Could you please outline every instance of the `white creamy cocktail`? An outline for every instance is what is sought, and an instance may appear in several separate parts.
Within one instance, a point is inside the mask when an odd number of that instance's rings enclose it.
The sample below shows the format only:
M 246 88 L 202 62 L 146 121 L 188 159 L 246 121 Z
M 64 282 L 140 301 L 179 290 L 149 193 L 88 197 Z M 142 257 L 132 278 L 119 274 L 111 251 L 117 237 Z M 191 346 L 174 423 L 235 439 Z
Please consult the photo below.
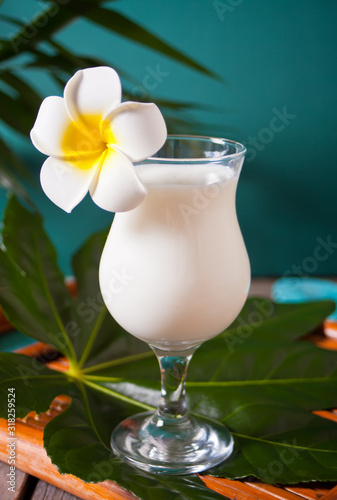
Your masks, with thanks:
M 233 451 L 233 439 L 226 427 L 206 418 L 192 416 L 188 413 L 185 398 L 185 380 L 188 364 L 195 350 L 202 342 L 215 336 L 227 328 L 239 313 L 247 297 L 250 281 L 250 265 L 236 216 L 235 201 L 236 188 L 245 153 L 245 147 L 232 141 L 199 137 L 178 136 L 169 138 L 156 156 L 136 164 L 136 171 L 147 192 L 143 202 L 128 212 L 116 214 L 100 261 L 100 286 L 105 303 L 115 320 L 131 334 L 145 341 L 152 347 L 160 364 L 162 384 L 160 401 L 157 411 L 138 414 L 124 420 L 112 433 L 111 445 L 116 454 L 133 465 L 150 472 L 180 474 L 200 472 L 225 460 Z
M 190 345 L 197 345 L 223 331 L 237 316 L 246 300 L 250 281 L 249 261 L 236 216 L 235 197 L 238 177 L 243 158 L 225 166 L 218 155 L 197 164 L 184 162 L 174 159 L 169 163 L 154 159 L 136 167 L 138 174 L 148 190 L 145 200 L 132 211 L 116 214 L 102 257 L 100 267 L 100 284 L 104 300 L 110 312 L 117 322 L 130 333 L 151 344 L 169 350 L 185 349 Z M 222 144 L 215 143 L 217 155 Z

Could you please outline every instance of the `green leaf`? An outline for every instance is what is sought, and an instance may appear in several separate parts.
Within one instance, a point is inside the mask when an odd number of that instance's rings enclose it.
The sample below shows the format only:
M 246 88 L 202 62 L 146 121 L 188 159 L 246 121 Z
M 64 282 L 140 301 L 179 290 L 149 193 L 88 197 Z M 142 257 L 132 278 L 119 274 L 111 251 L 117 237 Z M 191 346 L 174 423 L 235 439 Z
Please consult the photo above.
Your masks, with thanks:
M 76 66 L 67 59 L 63 57 L 57 53 L 53 55 L 44 53 L 42 50 L 34 49 L 30 51 L 35 57 L 32 61 L 26 64 L 25 68 L 31 68 L 42 69 L 52 74 L 54 73 L 60 78 L 64 77 L 66 74 L 66 78 L 61 80 L 58 82 L 63 87 L 66 82 L 71 75 L 79 68 L 76 64 Z
M 16 99 L 13 97 L 0 90 L 0 100 L 2 104 L 0 119 L 4 121 L 7 125 L 23 135 L 27 136 L 29 132 L 33 125 L 32 116 L 26 105 L 19 95 Z
M 0 139 L 0 185 L 5 188 L 13 192 L 18 196 L 29 202 L 29 196 L 25 187 L 19 178 L 22 177 L 31 180 L 29 175 L 25 169 L 26 168 L 20 157 L 10 150 L 6 144 Z
M 90 238 L 87 243 L 73 258 L 74 272 L 78 282 L 78 295 L 74 300 L 70 297 L 65 285 L 65 279 L 58 268 L 56 252 L 43 228 L 41 216 L 28 210 L 12 197 L 8 204 L 3 221 L 2 244 L 0 251 L 0 303 L 7 317 L 18 330 L 36 339 L 54 346 L 71 360 L 72 365 L 87 366 L 125 355 L 134 354 L 148 349 L 144 344 L 128 335 L 124 331 L 107 312 L 100 293 L 98 281 L 98 268 L 99 260 L 107 232 L 103 231 Z
M 16 418 L 23 418 L 33 409 L 38 413 L 44 412 L 48 410 L 53 399 L 57 396 L 64 393 L 72 393 L 72 385 L 69 381 L 66 376 L 59 372 L 49 369 L 35 359 L 22 355 L 10 353 L 1 353 L 0 376 L 0 414 L 7 417 L 8 415 L 8 400 L 9 388 L 11 394 L 15 394 L 15 412 Z
M 299 338 L 304 334 L 310 332 L 319 326 L 324 317 L 332 313 L 336 307 L 334 302 L 325 301 L 325 303 L 317 302 L 298 304 L 296 308 L 292 307 L 292 304 L 278 304 L 266 299 L 251 298 L 245 305 L 239 316 L 227 330 L 224 335 L 228 338 L 228 344 L 230 344 L 230 337 L 234 335 L 239 342 L 248 338 L 253 334 L 255 338 L 275 340 L 275 336 L 282 339 L 295 340 Z
M 335 423 L 317 416 L 295 410 L 281 408 L 282 418 L 286 421 L 287 429 L 260 438 L 250 434 L 233 432 L 237 449 L 242 451 L 233 461 L 210 472 L 211 475 L 228 477 L 234 479 L 247 476 L 247 474 L 255 476 L 268 483 L 296 483 L 304 481 L 325 481 L 335 480 L 337 472 L 337 453 L 336 449 L 337 437 L 337 427 Z M 265 420 L 277 417 L 276 412 L 272 413 L 267 405 L 255 416 L 261 419 L 261 411 L 265 411 Z
M 4 71 L 0 73 L 0 79 L 14 89 L 20 97 L 21 104 L 24 103 L 24 105 L 34 113 L 36 113 L 40 105 L 41 101 L 41 97 L 23 80 L 12 72 L 10 71 Z
M 43 11 L 38 15 L 34 17 L 32 21 L 27 23 L 6 43 L 0 48 L 0 61 L 4 61 L 13 57 L 22 52 L 27 52 L 37 44 L 42 41 L 49 39 L 56 32 L 63 28 L 73 20 L 80 15 L 80 12 L 75 10 L 71 10 L 64 7 L 60 8 L 59 6 L 51 5 L 49 8 Z M 84 2 L 83 2 L 83 13 L 91 7 Z M 74 3 L 70 0 L 70 4 Z
M 98 6 L 89 11 L 86 15 L 88 19 L 122 36 L 134 41 L 168 56 L 183 64 L 204 74 L 212 77 L 218 79 L 219 77 L 209 70 L 200 64 L 165 42 L 138 24 L 129 19 L 120 13 Z
M 100 257 L 108 231 L 105 230 L 89 238 L 85 246 L 74 255 L 72 264 L 78 287 L 78 296 L 73 303 L 76 316 L 76 323 L 81 333 L 73 339 L 75 348 L 79 361 L 79 367 L 87 367 L 107 360 L 111 361 L 122 356 L 137 353 L 148 349 L 145 344 L 130 336 L 125 334 L 125 332 L 108 313 L 101 295 L 98 279 L 98 269 Z
M 53 372 L 34 360 L 12 354 L 0 354 L 0 391 L 4 393 L 10 384 L 15 384 L 17 399 L 21 405 L 18 415 L 23 416 L 31 410 L 44 411 L 57 394 L 67 394 L 72 399 L 69 408 L 47 424 L 44 433 L 44 444 L 48 454 L 61 473 L 72 474 L 85 480 L 94 482 L 111 479 L 141 498 L 148 499 L 149 491 L 153 491 L 153 498 L 211 499 L 224 498 L 207 488 L 197 476 L 177 477 L 153 476 L 128 466 L 110 452 L 111 429 L 124 418 L 137 412 L 151 410 L 157 406 L 160 392 L 158 363 L 152 351 L 144 351 L 144 345 L 122 330 L 106 312 L 100 295 L 98 283 L 98 266 L 106 231 L 93 236 L 73 257 L 73 266 L 78 285 L 78 297 L 72 300 L 67 294 L 62 276 L 57 267 L 55 251 L 42 229 L 41 217 L 28 211 L 12 198 L 7 209 L 3 233 L 3 248 L 0 254 L 0 303 L 14 324 L 28 334 L 70 352 L 72 365 L 68 373 Z M 207 472 L 215 476 L 234 478 L 253 476 L 269 483 L 294 483 L 315 480 L 337 480 L 337 424 L 314 415 L 313 411 L 336 407 L 337 377 L 337 355 L 303 340 L 303 335 L 316 328 L 334 308 L 334 304 L 326 302 L 297 305 L 279 305 L 265 299 L 251 298 L 228 331 L 205 343 L 198 349 L 191 362 L 187 385 L 188 404 L 192 412 L 222 421 L 232 431 L 235 441 L 235 453 L 231 460 Z M 80 334 L 66 329 L 59 346 L 56 334 L 59 324 L 58 317 L 63 325 L 70 317 Z M 6 417 L 7 406 L 0 406 L 0 416 Z
M 82 69 L 88 67 L 101 66 L 107 64 L 101 59 L 96 57 L 92 57 L 75 54 L 59 43 L 53 40 L 49 40 L 49 45 L 56 49 L 56 52 L 59 56 L 59 60 L 69 64 L 72 69 L 69 73 L 74 73 L 74 68 L 78 69 Z M 123 69 L 124 68 L 119 67 L 114 64 L 114 69 L 116 70 L 120 77 L 133 81 L 138 84 L 138 83 L 134 77 Z M 38 53 L 38 50 L 33 53 Z M 47 68 L 49 67 L 47 63 Z
M 23 26 L 23 22 L 22 22 L 18 19 L 12 16 L 6 15 L 2 13 L 0 15 L 0 20 L 3 21 L 8 22 L 15 25 L 19 27 L 21 27 Z M 2 2 L 1 0 L 0 4 L 0 6 Z
M 313 480 L 335 480 L 337 476 L 337 424 L 313 415 L 310 411 L 332 407 L 336 403 L 337 377 L 337 361 L 335 353 L 325 351 L 305 342 L 269 342 L 251 339 L 236 351 L 236 355 L 216 381 L 208 381 L 208 367 L 213 359 L 214 366 L 221 361 L 222 352 L 216 339 L 203 346 L 192 362 L 187 390 L 189 405 L 193 412 L 223 421 L 231 430 L 235 438 L 237 454 L 230 462 L 211 471 L 213 475 L 234 478 L 252 475 L 267 482 L 288 483 Z M 84 373 L 83 383 L 93 399 L 86 397 L 95 428 L 100 429 L 99 443 L 108 446 L 109 433 L 116 423 L 132 413 L 156 407 L 159 397 L 159 382 L 149 382 L 155 378 L 155 359 L 126 359 L 95 372 L 94 367 Z M 49 454 L 57 453 L 62 456 L 69 452 L 74 458 L 74 466 L 63 464 L 63 472 L 83 474 L 83 469 L 75 465 L 78 456 L 84 456 L 84 448 L 72 446 L 63 430 L 67 426 L 65 422 L 54 421 L 49 435 L 58 436 L 58 441 L 45 443 Z M 88 451 L 85 462 L 91 464 L 97 455 Z M 107 477 L 121 481 L 114 467 Z M 112 460 L 109 453 L 101 463 Z M 138 373 L 142 373 L 142 379 L 133 378 Z M 201 372 L 206 381 L 199 382 Z M 87 474 L 93 473 L 93 468 L 88 468 Z M 247 365 L 251 372 L 247 376 Z M 89 480 L 91 476 L 80 477 Z
M 138 24 L 119 13 L 109 9 L 103 8 L 100 4 L 105 2 L 101 0 L 91 1 L 70 0 L 61 9 L 56 2 L 29 23 L 24 26 L 6 43 L 0 48 L 0 62 L 12 57 L 23 51 L 27 52 L 33 49 L 39 42 L 47 40 L 51 40 L 52 36 L 78 17 L 82 16 L 118 34 L 159 52 L 170 57 L 183 64 L 213 78 L 220 79 L 217 75 L 170 45 Z
M 56 252 L 50 241 L 42 229 L 42 217 L 36 213 L 32 213 L 19 204 L 15 197 L 11 197 L 6 210 L 3 221 L 2 242 L 0 250 L 0 301 L 6 316 L 18 330 L 40 341 L 49 343 L 54 346 L 73 361 L 75 357 L 74 350 L 69 338 L 67 331 L 72 322 L 71 300 L 64 282 L 64 278 L 58 269 Z
M 5 142 L 0 138 L 0 152 L 1 162 L 4 169 L 7 165 L 6 174 L 9 175 L 13 180 L 13 182 L 17 183 L 17 189 L 20 190 L 19 194 L 21 194 L 25 189 L 22 184 L 18 179 L 13 177 L 13 171 L 19 176 L 27 180 L 31 181 L 32 177 L 30 173 L 26 171 L 26 166 L 19 156 L 7 146 Z M 10 169 L 9 164 L 11 167 Z

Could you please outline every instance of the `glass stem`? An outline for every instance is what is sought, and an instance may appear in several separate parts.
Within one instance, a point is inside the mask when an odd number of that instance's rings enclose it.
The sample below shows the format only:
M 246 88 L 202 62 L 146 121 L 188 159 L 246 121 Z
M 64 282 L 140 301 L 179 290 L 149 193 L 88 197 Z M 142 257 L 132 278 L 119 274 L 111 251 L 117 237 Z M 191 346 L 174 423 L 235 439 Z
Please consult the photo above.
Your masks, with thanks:
M 175 421 L 184 422 L 189 419 L 187 409 L 185 393 L 185 385 L 187 369 L 190 361 L 194 352 L 198 346 L 197 346 L 185 352 L 183 351 L 176 353 L 171 353 L 167 356 L 167 352 L 156 347 L 152 347 L 158 359 L 161 372 L 161 396 L 159 405 L 156 414 L 156 418 L 168 423 Z

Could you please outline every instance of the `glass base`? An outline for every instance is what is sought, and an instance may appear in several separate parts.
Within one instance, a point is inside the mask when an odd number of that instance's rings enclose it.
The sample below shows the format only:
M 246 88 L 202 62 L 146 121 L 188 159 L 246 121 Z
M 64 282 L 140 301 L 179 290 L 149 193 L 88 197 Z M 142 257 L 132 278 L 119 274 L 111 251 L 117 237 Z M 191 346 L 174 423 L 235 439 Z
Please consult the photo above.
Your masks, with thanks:
M 221 424 L 199 417 L 186 416 L 179 419 L 163 420 L 157 413 L 145 412 L 128 418 L 121 422 L 112 433 L 111 446 L 114 452 L 121 458 L 133 465 L 145 471 L 153 473 L 186 474 L 201 472 L 218 464 L 228 458 L 233 450 L 233 439 L 227 428 Z

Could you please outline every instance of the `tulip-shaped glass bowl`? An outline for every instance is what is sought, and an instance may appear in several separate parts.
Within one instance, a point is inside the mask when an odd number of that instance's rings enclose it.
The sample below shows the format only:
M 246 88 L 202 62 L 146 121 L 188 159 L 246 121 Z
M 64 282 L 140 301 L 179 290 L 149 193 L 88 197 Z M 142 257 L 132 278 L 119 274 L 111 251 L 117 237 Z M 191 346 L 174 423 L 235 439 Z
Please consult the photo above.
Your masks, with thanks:
M 134 165 L 148 192 L 145 200 L 132 211 L 116 214 L 100 261 L 100 287 L 105 302 L 111 314 L 126 331 L 148 343 L 158 358 L 161 374 L 161 395 L 157 411 L 138 414 L 125 420 L 112 432 L 111 447 L 121 458 L 146 471 L 182 474 L 199 472 L 216 465 L 229 457 L 233 449 L 233 439 L 226 427 L 209 419 L 188 413 L 185 396 L 185 380 L 188 364 L 195 350 L 205 341 L 223 332 L 237 316 L 245 303 L 250 283 L 250 267 L 248 257 L 236 216 L 235 199 L 236 188 L 246 149 L 243 145 L 229 140 L 190 136 L 169 136 L 165 144 L 156 156 Z

